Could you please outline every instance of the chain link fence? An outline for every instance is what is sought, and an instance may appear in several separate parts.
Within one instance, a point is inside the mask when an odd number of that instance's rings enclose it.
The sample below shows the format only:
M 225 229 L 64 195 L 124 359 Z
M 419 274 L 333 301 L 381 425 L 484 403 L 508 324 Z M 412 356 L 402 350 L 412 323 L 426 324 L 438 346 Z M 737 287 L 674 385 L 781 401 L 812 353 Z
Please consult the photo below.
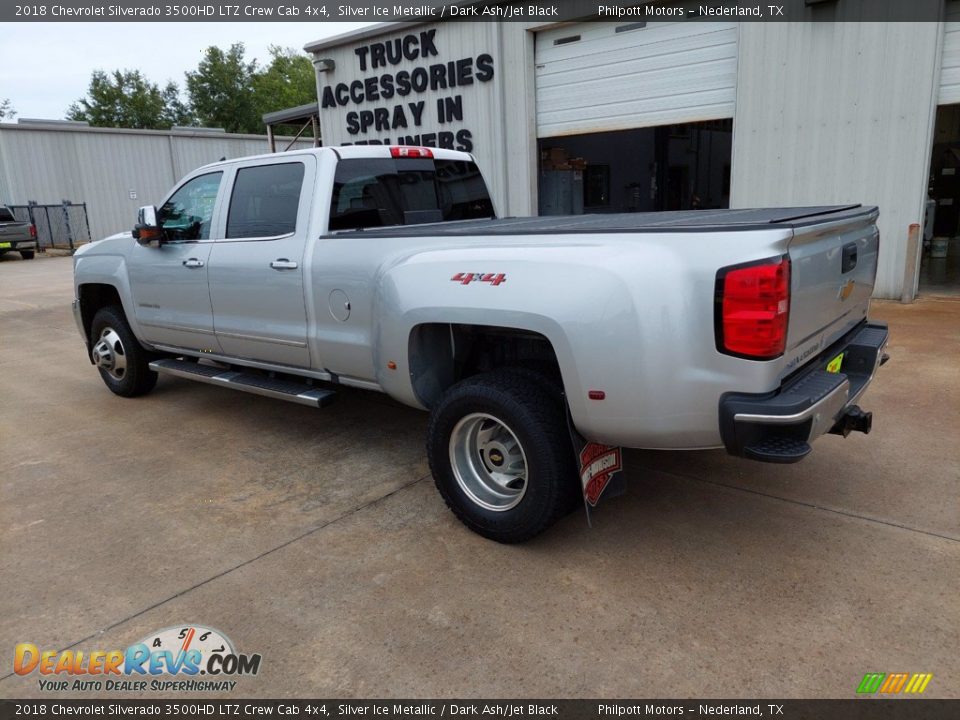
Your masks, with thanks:
M 86 203 L 75 203 L 64 199 L 60 204 L 41 204 L 29 200 L 27 205 L 8 205 L 17 220 L 31 223 L 35 225 L 37 232 L 38 249 L 42 252 L 47 248 L 63 248 L 74 249 L 76 245 L 90 241 L 90 233 Z

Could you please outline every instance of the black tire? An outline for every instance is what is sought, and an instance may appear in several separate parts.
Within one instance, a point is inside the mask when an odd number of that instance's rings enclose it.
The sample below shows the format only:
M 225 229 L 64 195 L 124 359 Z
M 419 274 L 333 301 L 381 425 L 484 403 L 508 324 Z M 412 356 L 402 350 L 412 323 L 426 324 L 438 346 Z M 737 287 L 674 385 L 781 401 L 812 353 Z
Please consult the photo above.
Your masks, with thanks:
M 516 543 L 526 541 L 543 532 L 578 504 L 579 488 L 563 398 L 559 390 L 529 370 L 503 369 L 471 377 L 451 387 L 432 411 L 428 432 L 427 452 L 431 471 L 438 489 L 446 504 L 467 527 L 485 537 L 503 543 Z M 456 428 L 478 414 L 490 416 L 501 423 L 515 438 L 521 447 L 526 469 L 522 495 L 515 506 L 492 510 L 467 492 L 454 470 L 451 455 L 451 438 Z
M 34 259 L 35 255 L 35 250 L 19 250 L 20 254 L 23 260 L 29 260 Z
M 125 397 L 134 397 L 148 393 L 155 386 L 158 376 L 156 372 L 150 370 L 148 365 L 153 356 L 142 347 L 133 334 L 122 310 L 119 306 L 109 306 L 100 309 L 96 314 L 91 325 L 91 353 L 96 363 L 98 355 L 98 344 L 102 338 L 110 351 L 116 356 L 122 356 L 125 367 L 121 373 L 117 367 L 111 370 L 103 366 L 97 366 L 100 374 L 108 388 L 116 394 Z M 109 334 L 103 337 L 107 330 L 111 330 L 116 334 L 116 338 Z

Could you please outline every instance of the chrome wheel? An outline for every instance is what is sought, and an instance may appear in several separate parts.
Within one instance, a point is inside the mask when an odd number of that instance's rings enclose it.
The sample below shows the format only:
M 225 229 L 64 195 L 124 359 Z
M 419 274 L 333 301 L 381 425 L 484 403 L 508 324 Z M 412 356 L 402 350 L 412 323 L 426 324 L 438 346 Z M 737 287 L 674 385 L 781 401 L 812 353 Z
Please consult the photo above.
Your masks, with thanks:
M 486 509 L 494 511 L 506 511 L 516 506 L 523 498 L 527 485 L 527 461 L 522 447 L 514 432 L 504 423 L 490 414 L 474 413 L 463 417 L 454 427 L 449 440 L 449 453 L 452 470 L 461 489 L 477 504 Z
M 95 365 L 116 380 L 120 380 L 124 377 L 127 367 L 127 358 L 119 334 L 111 327 L 107 326 L 103 328 L 97 341 L 92 348 L 91 355 Z

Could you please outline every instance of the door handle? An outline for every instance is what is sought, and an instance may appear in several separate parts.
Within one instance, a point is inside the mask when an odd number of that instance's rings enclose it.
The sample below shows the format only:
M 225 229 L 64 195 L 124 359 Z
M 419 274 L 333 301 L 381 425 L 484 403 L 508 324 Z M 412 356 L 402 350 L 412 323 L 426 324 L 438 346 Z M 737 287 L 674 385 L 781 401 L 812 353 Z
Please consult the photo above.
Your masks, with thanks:
M 295 269 L 298 268 L 298 262 L 291 261 L 286 258 L 278 258 L 270 263 L 270 267 L 277 270 Z
M 191 268 L 202 268 L 205 263 L 197 258 L 190 258 L 182 262 L 184 267 Z
M 841 270 L 842 274 L 846 273 L 855 268 L 857 264 L 858 256 L 857 247 L 856 243 L 852 242 L 845 245 L 842 250 L 842 266 Z

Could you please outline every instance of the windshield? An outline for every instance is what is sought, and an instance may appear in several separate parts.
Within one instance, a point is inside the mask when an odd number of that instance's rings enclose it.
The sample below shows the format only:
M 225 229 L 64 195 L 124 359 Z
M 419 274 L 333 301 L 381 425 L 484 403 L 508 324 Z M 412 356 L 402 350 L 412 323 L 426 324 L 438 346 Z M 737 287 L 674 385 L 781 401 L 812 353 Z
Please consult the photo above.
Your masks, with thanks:
M 342 160 L 338 163 L 334 183 L 329 227 L 330 231 L 496 217 L 480 171 L 474 162 L 421 158 L 370 158 Z

